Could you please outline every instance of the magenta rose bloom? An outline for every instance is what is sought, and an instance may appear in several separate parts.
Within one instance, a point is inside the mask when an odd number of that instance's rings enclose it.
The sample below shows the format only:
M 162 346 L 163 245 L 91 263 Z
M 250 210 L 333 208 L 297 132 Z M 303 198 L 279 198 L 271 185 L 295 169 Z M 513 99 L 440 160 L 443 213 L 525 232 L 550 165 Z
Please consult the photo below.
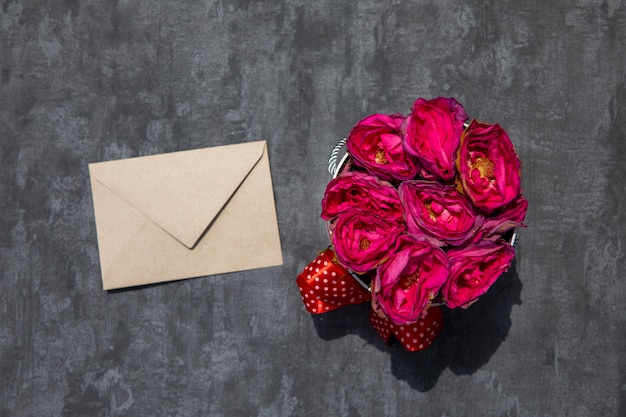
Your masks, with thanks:
M 460 182 L 463 190 L 477 208 L 485 212 L 490 213 L 514 200 L 520 193 L 520 181 L 521 164 L 508 135 L 498 124 L 491 125 L 480 123 L 474 120 L 462 135 L 461 145 L 457 162 Z
M 332 241 L 337 257 L 342 265 L 358 273 L 364 273 L 374 268 L 387 259 L 397 237 L 405 228 L 404 224 L 399 221 L 392 221 L 388 218 L 382 218 L 378 216 L 356 208 L 352 208 L 338 216 L 333 228 Z
M 404 146 L 406 151 L 419 159 L 423 171 L 436 177 L 447 181 L 455 177 L 455 168 L 456 152 L 459 146 L 461 134 L 463 130 L 463 124 L 467 117 L 465 110 L 455 99 L 439 97 L 431 100 L 426 100 L 419 97 L 414 104 L 411 113 L 406 119 L 403 125 L 403 129 L 405 137 Z
M 405 215 L 409 233 L 416 237 L 425 234 L 433 237 L 447 244 L 456 246 L 461 245 L 472 238 L 484 220 L 482 216 L 476 214 L 468 199 L 453 186 L 427 181 L 405 181 L 399 185 L 399 195 L 405 210 Z
M 403 215 L 403 209 L 396 188 L 372 175 L 361 172 L 349 172 L 330 181 L 327 187 L 322 203 L 322 212 L 321 217 L 325 220 L 330 220 L 351 208 L 359 208 L 383 218 L 389 217 L 401 220 Z
M 491 287 L 498 277 L 508 269 L 514 257 L 514 250 L 511 245 L 503 241 L 494 242 L 490 241 L 484 241 L 480 243 L 462 248 L 449 250 L 447 254 L 450 261 L 450 276 L 443 288 L 443 296 L 448 307 L 452 308 L 461 307 L 466 308 L 474 302 Z
M 426 241 L 417 241 L 406 235 L 402 235 L 398 240 L 398 246 L 396 252 L 383 264 L 378 267 L 376 276 L 373 282 L 372 299 L 372 305 L 375 310 L 381 311 L 396 324 L 406 324 L 413 323 L 425 314 L 432 300 L 447 280 L 449 273 L 448 259 L 442 250 Z
M 486 218 L 482 226 L 476 235 L 478 239 L 498 240 L 502 235 L 511 230 L 520 227 L 525 227 L 523 222 L 525 218 L 528 206 L 528 202 L 521 193 L 517 198 L 506 206 L 499 209 L 494 212 L 490 216 Z
M 390 180 L 394 179 L 405 180 L 414 178 L 418 172 L 417 160 L 404 152 L 401 128 L 404 117 L 399 114 L 390 115 L 380 114 L 374 114 L 360 121 L 351 131 L 347 140 L 346 146 L 356 165 L 363 167 L 369 172 L 384 180 Z

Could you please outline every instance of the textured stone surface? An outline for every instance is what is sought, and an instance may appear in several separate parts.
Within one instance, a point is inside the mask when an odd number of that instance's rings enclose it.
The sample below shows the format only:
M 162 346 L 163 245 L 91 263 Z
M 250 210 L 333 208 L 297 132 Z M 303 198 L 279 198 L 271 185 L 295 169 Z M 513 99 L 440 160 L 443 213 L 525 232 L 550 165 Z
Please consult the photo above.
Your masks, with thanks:
M 454 416 L 626 416 L 626 313 L 620 302 L 626 296 L 624 259 L 626 146 L 626 7 L 621 0 L 537 1 L 303 1 L 38 1 L 4 0 L 0 10 L 0 413 L 5 416 Z M 455 96 L 472 116 L 487 122 L 499 122 L 509 133 L 524 163 L 524 192 L 531 203 L 515 266 L 480 303 L 463 312 L 447 313 L 445 331 L 428 351 L 416 354 L 385 346 L 367 323 L 367 306 L 356 306 L 313 318 L 305 312 L 293 279 L 327 242 L 318 207 L 327 180 L 326 161 L 331 147 L 361 118 L 375 112 L 408 112 L 415 97 Z M 102 291 L 87 163 L 259 139 L 268 140 L 285 263 L 278 267 L 106 293 Z

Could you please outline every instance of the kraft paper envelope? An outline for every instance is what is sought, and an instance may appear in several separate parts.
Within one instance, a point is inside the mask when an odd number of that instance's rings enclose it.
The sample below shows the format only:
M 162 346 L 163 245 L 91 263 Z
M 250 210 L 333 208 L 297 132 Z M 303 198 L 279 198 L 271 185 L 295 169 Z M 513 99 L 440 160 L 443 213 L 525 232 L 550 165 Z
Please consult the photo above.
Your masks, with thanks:
M 282 257 L 266 141 L 244 143 L 89 164 L 103 285 L 104 290 L 280 265 Z

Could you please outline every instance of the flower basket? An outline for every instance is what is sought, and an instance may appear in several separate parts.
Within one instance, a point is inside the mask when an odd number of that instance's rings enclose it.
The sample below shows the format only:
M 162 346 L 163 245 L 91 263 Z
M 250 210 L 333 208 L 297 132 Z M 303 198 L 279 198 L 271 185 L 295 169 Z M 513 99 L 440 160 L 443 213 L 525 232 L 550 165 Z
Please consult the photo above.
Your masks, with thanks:
M 392 335 L 408 350 L 415 351 L 426 349 L 443 328 L 441 308 L 468 308 L 508 269 L 514 257 L 515 228 L 522 227 L 528 204 L 521 191 L 521 163 L 506 132 L 498 124 L 487 124 L 468 119 L 464 109 L 455 99 L 439 97 L 431 100 L 416 99 L 409 116 L 375 114 L 362 119 L 331 152 L 329 171 L 334 178 L 328 183 L 322 203 L 321 217 L 325 220 L 331 245 L 303 270 L 296 279 L 306 310 L 313 314 L 321 314 L 349 304 L 371 302 L 370 323 L 388 344 Z M 347 151 L 339 158 L 344 147 Z

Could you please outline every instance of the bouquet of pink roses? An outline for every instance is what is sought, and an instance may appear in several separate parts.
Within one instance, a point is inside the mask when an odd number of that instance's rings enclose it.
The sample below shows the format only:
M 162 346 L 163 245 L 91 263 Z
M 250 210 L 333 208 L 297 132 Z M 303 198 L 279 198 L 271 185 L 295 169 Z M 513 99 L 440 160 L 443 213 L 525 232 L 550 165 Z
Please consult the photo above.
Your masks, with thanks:
M 466 308 L 476 301 L 511 264 L 515 252 L 510 238 L 516 227 L 522 227 L 528 204 L 521 192 L 520 178 L 521 164 L 507 133 L 498 125 L 469 121 L 464 108 L 455 99 L 439 97 L 431 100 L 417 99 L 409 116 L 374 114 L 360 121 L 351 131 L 346 142 L 349 157 L 328 185 L 322 203 L 322 218 L 327 221 L 332 244 L 322 265 L 319 258 L 309 265 L 297 279 L 307 310 L 319 314 L 343 305 L 341 293 L 358 294 L 351 303 L 371 300 L 372 310 L 370 321 L 387 341 L 392 333 L 410 350 L 420 350 L 428 346 L 441 328 L 441 314 L 436 305 Z M 330 287 L 317 285 L 329 273 L 344 277 Z M 352 286 L 356 281 L 367 283 L 367 294 L 360 293 Z

